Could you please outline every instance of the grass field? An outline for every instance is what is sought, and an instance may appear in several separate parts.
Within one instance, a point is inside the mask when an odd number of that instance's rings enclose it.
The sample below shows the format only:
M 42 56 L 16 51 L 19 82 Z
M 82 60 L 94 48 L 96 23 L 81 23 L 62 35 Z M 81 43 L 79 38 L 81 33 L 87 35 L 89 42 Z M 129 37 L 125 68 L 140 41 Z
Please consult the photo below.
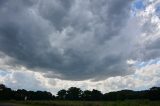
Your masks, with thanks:
M 160 101 L 156 101 L 142 100 L 133 100 L 131 101 L 114 101 L 112 102 L 110 101 L 111 102 L 107 101 L 95 102 L 89 101 L 25 101 L 27 102 L 21 101 L 12 101 L 11 103 L 16 105 L 17 106 L 160 106 Z

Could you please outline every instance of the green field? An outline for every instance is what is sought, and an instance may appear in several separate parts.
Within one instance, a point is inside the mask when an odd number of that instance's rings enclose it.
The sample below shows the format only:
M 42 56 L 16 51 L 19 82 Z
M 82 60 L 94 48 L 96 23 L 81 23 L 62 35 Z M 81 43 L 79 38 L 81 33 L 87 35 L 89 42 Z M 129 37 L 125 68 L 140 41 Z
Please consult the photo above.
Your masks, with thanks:
M 160 106 L 160 101 L 156 101 L 142 100 L 132 100 L 128 101 L 103 101 L 100 102 L 96 101 L 98 102 L 92 101 L 25 101 L 27 102 L 21 101 L 12 101 L 9 103 L 14 104 L 16 105 L 14 106 Z

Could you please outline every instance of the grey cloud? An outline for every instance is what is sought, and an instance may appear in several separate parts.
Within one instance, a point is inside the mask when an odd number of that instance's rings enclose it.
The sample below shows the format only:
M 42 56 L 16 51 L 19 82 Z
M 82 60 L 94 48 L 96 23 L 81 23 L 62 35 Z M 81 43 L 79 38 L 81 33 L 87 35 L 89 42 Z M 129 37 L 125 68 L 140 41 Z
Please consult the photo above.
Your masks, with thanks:
M 160 38 L 157 39 L 148 43 L 148 46 L 147 44 L 146 49 L 160 49 Z
M 111 1 L 107 0 L 109 1 L 103 1 L 103 4 L 99 5 L 101 8 L 97 11 L 95 12 L 100 14 L 97 15 L 100 16 L 101 23 L 104 23 L 104 28 L 103 30 L 100 26 L 100 28 L 97 27 L 97 31 L 95 28 L 95 31 L 99 32 L 95 34 L 97 35 L 94 35 L 98 38 L 96 39 L 100 39 L 100 42 L 104 42 L 109 39 L 113 37 L 118 35 L 118 34 L 121 29 L 125 24 L 129 14 L 129 8 L 131 1 L 126 0 L 120 1 L 114 1 L 116 0 Z M 95 5 L 96 5 L 98 1 L 97 1 Z M 102 34 L 97 34 L 100 33 Z M 102 31 L 104 32 L 101 32 Z
M 75 1 L 71 0 L 42 0 L 36 1 L 32 0 L 28 1 L 24 0 L 18 0 L 14 1 L 6 1 L 8 5 L 1 5 L 0 12 L 0 51 L 15 59 L 9 65 L 22 65 L 32 70 L 40 71 L 45 72 L 47 77 L 56 77 L 55 73 L 61 75 L 57 78 L 73 80 L 96 79 L 103 79 L 111 76 L 126 75 L 129 71 L 129 67 L 126 63 L 127 58 L 128 60 L 128 55 L 125 55 L 124 47 L 128 43 L 120 43 L 124 40 L 118 37 L 124 36 L 119 33 L 125 24 L 126 24 L 129 12 L 128 6 L 129 8 L 131 1 L 125 0 L 120 1 L 114 0 L 113 1 L 107 0 L 94 1 L 90 0 L 85 1 L 79 0 Z M 53 72 L 53 74 L 46 74 L 49 72 Z
M 44 84 L 42 81 L 42 79 L 38 78 L 35 73 L 27 72 L 19 72 L 21 71 L 17 72 L 16 71 L 14 72 L 4 72 L 6 74 L 2 75 L 1 73 L 2 82 L 1 83 L 3 82 L 6 86 L 11 87 L 13 89 L 24 89 L 24 88 L 28 90 L 36 90 L 34 91 L 39 90 L 48 90 L 46 85 L 45 87 Z M 0 71 L 2 72 L 4 71 Z
M 144 23 L 144 26 L 141 28 L 143 28 L 142 32 L 147 34 L 146 39 L 147 37 L 151 39 L 146 40 L 144 44 L 140 46 L 143 46 L 143 50 L 142 48 L 141 52 L 143 55 L 143 56 L 142 60 L 147 61 L 151 59 L 155 59 L 160 57 L 160 53 L 159 55 L 160 49 L 160 38 L 158 37 L 156 37 L 158 33 L 158 29 L 159 30 L 157 25 L 159 25 L 154 23 L 148 22 Z M 156 36 L 152 38 L 151 37 L 151 36 Z
M 57 30 L 62 30 L 62 28 L 66 26 L 65 17 L 67 16 L 68 12 L 72 6 L 72 5 L 74 1 L 72 0 L 52 0 L 54 1 L 48 0 L 46 1 L 40 0 L 38 8 L 38 10 L 41 16 L 47 20 L 50 21 Z
M 153 41 L 149 41 L 151 42 L 147 44 L 145 48 L 145 49 L 147 52 L 145 54 L 145 59 L 155 59 L 160 57 L 160 38 L 157 39 Z

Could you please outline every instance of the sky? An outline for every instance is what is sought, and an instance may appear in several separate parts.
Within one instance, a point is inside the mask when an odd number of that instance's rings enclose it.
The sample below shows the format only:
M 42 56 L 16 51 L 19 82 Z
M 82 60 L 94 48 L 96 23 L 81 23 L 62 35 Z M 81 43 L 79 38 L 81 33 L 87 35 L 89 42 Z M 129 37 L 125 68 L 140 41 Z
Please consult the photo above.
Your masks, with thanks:
M 96 89 L 102 91 L 103 93 L 125 89 L 138 90 L 144 90 L 154 86 L 160 86 L 160 0 L 0 0 L 0 82 L 13 89 L 42 90 L 51 91 L 54 95 L 61 89 L 67 89 L 70 87 L 78 87 L 83 90 L 90 89 L 88 90 Z

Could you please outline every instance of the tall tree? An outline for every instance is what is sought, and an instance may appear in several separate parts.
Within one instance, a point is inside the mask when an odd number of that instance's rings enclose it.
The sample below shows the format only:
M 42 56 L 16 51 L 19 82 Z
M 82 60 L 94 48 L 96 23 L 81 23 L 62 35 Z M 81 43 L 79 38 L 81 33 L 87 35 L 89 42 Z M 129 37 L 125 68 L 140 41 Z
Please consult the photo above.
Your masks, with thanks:
M 59 91 L 58 90 L 57 97 L 59 99 L 63 99 L 61 100 L 66 99 L 67 91 L 63 89 Z
M 91 95 L 92 100 L 101 100 L 103 98 L 103 94 L 101 93 L 102 92 L 94 89 L 93 88 Z
M 67 90 L 67 94 L 66 98 L 70 100 L 80 100 L 81 98 L 82 90 L 80 88 L 72 87 Z
M 91 100 L 92 98 L 91 99 L 92 96 L 92 92 L 88 90 L 84 90 L 86 91 L 83 91 L 82 95 L 82 99 L 85 100 Z

